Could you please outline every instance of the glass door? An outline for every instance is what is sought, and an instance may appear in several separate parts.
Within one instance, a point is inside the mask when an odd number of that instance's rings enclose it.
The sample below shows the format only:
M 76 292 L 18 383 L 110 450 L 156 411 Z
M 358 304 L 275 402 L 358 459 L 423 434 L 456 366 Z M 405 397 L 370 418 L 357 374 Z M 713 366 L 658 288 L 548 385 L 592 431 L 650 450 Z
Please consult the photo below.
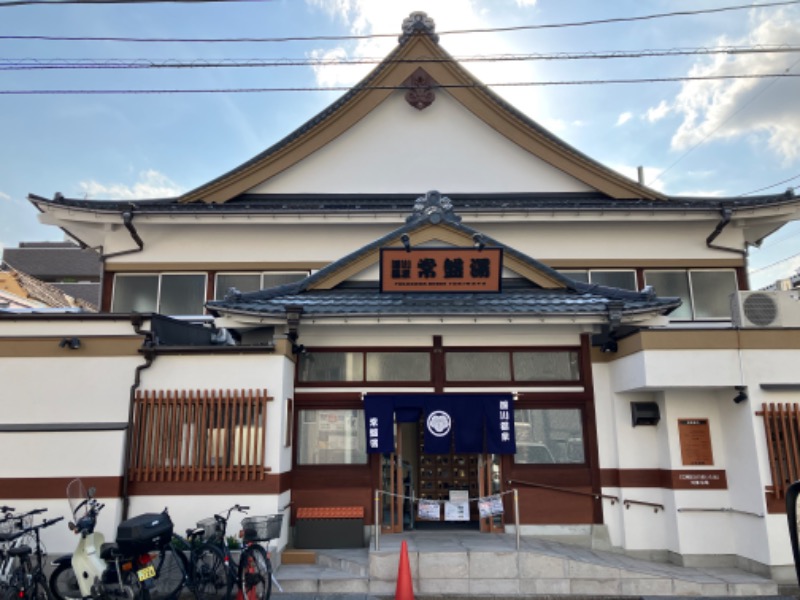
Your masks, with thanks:
M 500 494 L 502 490 L 502 476 L 500 459 L 500 455 L 492 454 L 484 454 L 479 456 L 478 471 L 479 476 L 478 478 L 479 496 L 484 497 L 496 494 Z M 503 514 L 499 514 L 488 517 L 480 518 L 480 532 L 504 532 Z

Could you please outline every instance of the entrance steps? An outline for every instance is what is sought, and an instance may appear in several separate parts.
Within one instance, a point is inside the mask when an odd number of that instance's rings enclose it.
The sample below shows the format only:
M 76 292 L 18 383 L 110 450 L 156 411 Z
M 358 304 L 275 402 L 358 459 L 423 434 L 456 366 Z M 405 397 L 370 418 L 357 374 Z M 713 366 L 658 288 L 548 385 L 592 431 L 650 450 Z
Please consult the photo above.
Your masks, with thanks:
M 380 536 L 379 550 L 374 550 L 374 540 L 369 548 L 314 551 L 314 564 L 296 564 L 291 550 L 286 550 L 275 575 L 287 599 L 298 594 L 395 596 L 401 541 L 407 540 L 414 591 L 420 598 L 448 596 L 552 596 L 664 597 L 675 596 L 744 597 L 777 597 L 779 586 L 772 580 L 735 568 L 692 568 L 629 557 L 621 553 L 524 535 L 518 551 L 514 534 L 490 534 L 474 532 L 412 532 Z M 274 588 L 273 592 L 279 599 L 282 593 Z

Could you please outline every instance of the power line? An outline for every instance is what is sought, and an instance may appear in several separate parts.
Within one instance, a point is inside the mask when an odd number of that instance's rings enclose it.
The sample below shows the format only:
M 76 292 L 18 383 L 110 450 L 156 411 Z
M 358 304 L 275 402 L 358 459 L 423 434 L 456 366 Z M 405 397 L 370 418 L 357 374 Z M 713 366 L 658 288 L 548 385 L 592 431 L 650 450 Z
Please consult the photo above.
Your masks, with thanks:
M 174 59 L 153 59 L 145 58 L 123 59 L 110 58 L 106 59 L 80 58 L 58 59 L 42 58 L 0 59 L 0 70 L 90 69 L 138 69 L 161 68 L 217 68 L 327 66 L 341 66 L 379 64 L 385 61 L 379 58 L 324 58 L 320 59 L 298 58 L 252 58 L 196 59 L 189 61 Z M 640 58 L 726 54 L 800 53 L 800 46 L 769 46 L 701 48 L 687 48 L 629 51 L 602 51 L 517 54 L 481 55 L 446 58 L 423 58 L 388 60 L 386 64 L 416 63 L 520 62 L 532 61 L 635 59 Z
M 173 89 L 129 89 L 107 90 L 92 89 L 80 90 L 59 89 L 55 90 L 0 90 L 0 95 L 110 95 L 114 94 L 131 95 L 160 94 L 226 93 L 312 92 L 337 92 L 355 90 L 359 91 L 372 90 L 388 90 L 392 91 L 414 89 L 408 86 L 366 86 L 355 88 L 344 86 L 326 86 L 322 87 L 283 87 L 261 88 L 237 88 Z M 776 74 L 764 74 L 701 76 L 626 79 L 582 80 L 528 82 L 501 82 L 485 84 L 452 84 L 436 85 L 433 89 L 454 89 L 500 87 L 557 86 L 648 83 L 656 83 L 704 80 L 751 79 L 782 77 L 796 78 L 800 75 L 788 73 Z
M 764 187 L 751 191 L 745 193 L 739 194 L 739 197 L 745 196 L 761 192 L 778 186 L 789 182 L 795 179 L 800 178 L 800 173 L 797 174 L 786 179 Z M 797 190 L 800 186 L 796 186 L 788 189 Z
M 33 5 L 62 5 L 85 4 L 139 4 L 162 3 L 203 3 L 226 2 L 272 2 L 275 0 L 7 0 L 0 3 L 0 8 Z
M 209 43 L 264 43 L 355 40 L 393 37 L 397 37 L 397 33 L 379 34 L 302 36 L 254 38 L 150 38 L 128 37 L 48 36 L 41 35 L 17 36 L 0 36 L 0 40 L 4 39 L 52 41 L 103 41 L 110 42 Z M 492 33 L 590 26 L 641 21 L 684 16 L 689 16 L 800 4 L 800 0 L 784 0 L 780 1 L 757 4 L 738 5 L 708 9 L 680 11 L 628 17 L 621 17 L 573 22 L 533 25 L 439 31 L 438 35 L 450 35 Z M 18 0 L 11 2 L 0 2 L 0 8 L 25 4 L 59 4 L 76 3 L 81 4 L 104 3 L 123 4 L 128 2 L 137 3 L 172 2 L 219 2 L 227 0 L 127 0 L 123 2 L 115 0 L 66 0 L 62 2 L 51 2 L 32 0 Z M 244 2 L 272 1 L 270 0 L 230 0 Z

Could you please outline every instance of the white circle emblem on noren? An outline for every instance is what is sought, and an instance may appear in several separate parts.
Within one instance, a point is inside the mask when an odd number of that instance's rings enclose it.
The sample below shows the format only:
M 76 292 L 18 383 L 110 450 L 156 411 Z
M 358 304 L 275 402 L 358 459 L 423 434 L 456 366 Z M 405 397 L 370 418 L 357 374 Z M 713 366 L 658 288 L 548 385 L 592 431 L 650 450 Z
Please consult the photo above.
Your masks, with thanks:
M 442 437 L 448 434 L 451 429 L 451 418 L 449 414 L 443 411 L 438 410 L 430 413 L 427 419 L 427 427 L 431 434 L 437 437 Z

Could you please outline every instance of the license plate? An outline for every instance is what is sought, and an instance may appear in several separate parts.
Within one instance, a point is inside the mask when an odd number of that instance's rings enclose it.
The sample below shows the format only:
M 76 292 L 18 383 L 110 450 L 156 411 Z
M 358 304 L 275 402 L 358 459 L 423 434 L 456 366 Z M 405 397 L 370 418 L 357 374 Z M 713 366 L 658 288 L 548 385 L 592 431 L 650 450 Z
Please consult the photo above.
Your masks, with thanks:
M 141 569 L 137 571 L 137 574 L 139 581 L 144 581 L 151 578 L 155 577 L 156 573 L 154 566 L 150 565 Z

